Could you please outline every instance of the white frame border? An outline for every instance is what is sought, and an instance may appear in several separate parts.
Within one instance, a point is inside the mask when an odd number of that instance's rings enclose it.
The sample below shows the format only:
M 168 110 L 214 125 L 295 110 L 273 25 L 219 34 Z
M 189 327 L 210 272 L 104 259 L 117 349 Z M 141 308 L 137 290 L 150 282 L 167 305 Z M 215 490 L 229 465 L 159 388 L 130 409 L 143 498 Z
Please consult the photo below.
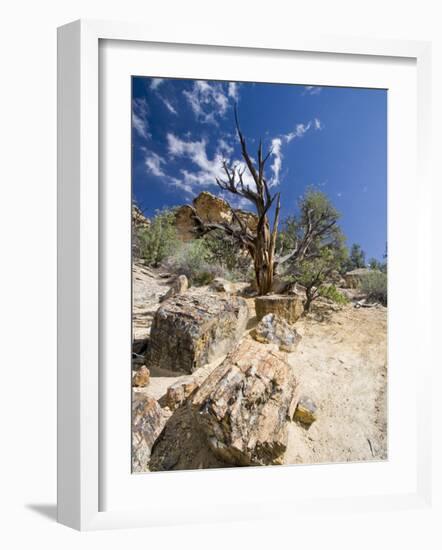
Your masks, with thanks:
M 424 209 L 424 204 L 431 205 L 431 186 L 429 164 L 431 106 L 430 102 L 431 46 L 428 42 L 365 39 L 349 37 L 281 37 L 270 44 L 261 36 L 252 40 L 241 38 L 231 40 L 215 36 L 212 28 L 208 37 L 203 29 L 190 41 L 186 30 L 174 29 L 172 37 L 143 24 L 79 20 L 58 29 L 58 493 L 58 522 L 82 530 L 128 527 L 144 527 L 169 523 L 166 518 L 148 518 L 143 511 L 99 512 L 99 284 L 99 140 L 98 136 L 99 88 L 99 40 L 103 39 L 282 50 L 344 54 L 408 57 L 416 60 L 418 85 L 418 176 L 421 188 L 419 213 L 420 243 L 427 243 L 419 252 L 420 277 L 427 289 L 431 288 L 431 228 L 430 207 Z M 418 417 L 418 487 L 415 494 L 404 496 L 350 498 L 329 500 L 316 499 L 303 505 L 304 512 L 319 513 L 329 510 L 347 512 L 425 506 L 431 502 L 431 433 L 429 404 L 431 363 L 420 366 L 420 377 L 417 381 Z M 421 297 L 423 313 L 420 333 L 428 336 L 425 344 L 431 352 L 431 316 L 430 303 Z M 243 519 L 263 517 L 262 510 L 246 511 Z M 288 517 L 294 512 L 288 509 Z

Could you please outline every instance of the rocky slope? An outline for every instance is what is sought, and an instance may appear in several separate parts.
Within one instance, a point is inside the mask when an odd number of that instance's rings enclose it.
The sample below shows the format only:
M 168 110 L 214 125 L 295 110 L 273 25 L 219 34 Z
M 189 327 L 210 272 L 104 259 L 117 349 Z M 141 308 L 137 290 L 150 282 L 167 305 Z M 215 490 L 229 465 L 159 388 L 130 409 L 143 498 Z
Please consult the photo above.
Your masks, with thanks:
M 301 338 L 293 351 L 284 355 L 295 379 L 300 382 L 301 391 L 317 404 L 316 419 L 310 426 L 292 421 L 287 423 L 287 441 L 282 459 L 285 464 L 336 462 L 385 459 L 387 455 L 387 312 L 385 307 L 357 308 L 352 303 L 342 307 L 318 304 L 309 316 L 298 319 L 294 325 Z M 165 371 L 150 365 L 150 381 L 146 387 L 133 387 L 134 395 L 150 397 L 157 401 L 167 415 L 154 415 L 162 425 L 154 427 L 156 437 L 161 433 L 153 453 L 151 469 L 216 467 L 233 465 L 222 461 L 204 444 L 207 440 L 189 410 L 193 395 L 215 369 L 226 364 L 222 355 L 210 363 L 204 364 L 189 375 L 178 371 Z M 168 290 L 173 281 L 158 271 L 136 264 L 133 271 L 133 331 L 137 346 L 149 336 L 153 318 L 162 304 L 159 300 Z M 249 313 L 249 321 L 241 341 L 251 340 L 257 322 L 254 298 L 245 298 Z M 202 303 L 213 290 L 206 287 L 190 290 L 191 295 L 200 296 Z M 264 353 L 275 349 L 273 344 L 253 344 L 260 346 Z M 229 286 L 234 294 L 240 292 L 244 285 Z M 220 293 L 220 298 L 227 300 L 227 294 Z M 143 471 L 138 465 L 135 470 Z M 139 406 L 137 420 L 139 426 Z

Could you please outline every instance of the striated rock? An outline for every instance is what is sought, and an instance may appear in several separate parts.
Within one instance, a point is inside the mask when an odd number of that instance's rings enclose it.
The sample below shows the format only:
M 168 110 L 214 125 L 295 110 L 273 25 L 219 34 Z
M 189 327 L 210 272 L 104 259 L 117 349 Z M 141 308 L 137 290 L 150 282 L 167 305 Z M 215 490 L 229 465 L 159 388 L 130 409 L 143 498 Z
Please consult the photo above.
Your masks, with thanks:
M 132 405 L 132 466 L 133 472 L 143 472 L 148 471 L 149 462 L 152 446 L 160 434 L 170 414 L 163 410 L 155 399 L 141 393 L 134 393 Z
M 294 416 L 294 420 L 296 420 L 305 425 L 310 426 L 317 418 L 317 413 L 316 415 L 317 407 L 312 399 L 306 396 L 302 396 L 299 400 Z
M 247 338 L 242 341 L 208 377 L 190 400 L 189 405 L 197 424 L 206 436 L 209 445 L 213 453 L 218 459 L 233 465 L 261 465 L 281 463 L 287 445 L 288 431 L 288 422 L 293 416 L 298 401 L 298 383 L 284 355 Z
M 188 289 L 189 285 L 188 280 L 186 276 L 182 274 L 177 277 L 176 278 L 169 289 L 164 295 L 160 297 L 159 301 L 162 302 L 178 294 L 182 294 Z
M 278 346 L 281 351 L 292 352 L 295 350 L 301 338 L 301 337 L 294 328 L 293 330 L 288 323 L 277 315 L 272 313 L 269 313 L 263 317 L 253 332 L 253 337 L 259 342 L 266 344 L 274 344 Z
M 284 319 L 290 323 L 296 322 L 301 316 L 304 309 L 303 300 L 299 295 L 295 294 L 296 295 L 272 295 L 260 296 L 255 298 L 255 304 L 257 319 L 260 320 L 269 313 L 275 314 Z
M 148 369 L 145 365 L 144 365 L 139 368 L 138 369 L 133 371 L 132 382 L 132 386 L 137 387 L 145 387 L 149 384 L 150 380 L 150 373 Z
M 213 280 L 213 281 L 210 285 L 210 289 L 216 292 L 219 292 L 232 293 L 234 289 L 232 283 L 222 278 L 218 277 Z
M 231 348 L 243 335 L 248 319 L 248 309 L 246 301 L 242 298 L 213 294 L 189 293 L 178 295 L 168 300 L 156 311 L 150 334 L 150 342 L 147 359 L 148 366 L 188 373 L 228 352 Z

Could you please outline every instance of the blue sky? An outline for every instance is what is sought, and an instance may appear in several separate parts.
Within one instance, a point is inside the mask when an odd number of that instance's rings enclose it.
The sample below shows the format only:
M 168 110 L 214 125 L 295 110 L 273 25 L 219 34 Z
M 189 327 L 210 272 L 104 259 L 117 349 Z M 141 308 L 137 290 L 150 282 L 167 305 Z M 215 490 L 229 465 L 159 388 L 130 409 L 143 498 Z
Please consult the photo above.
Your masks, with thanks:
M 220 195 L 221 191 L 215 183 L 215 178 L 222 175 L 221 160 L 242 161 L 234 127 L 233 106 L 237 101 L 241 128 L 246 137 L 250 154 L 256 158 L 257 143 L 262 137 L 264 148 L 272 148 L 272 154 L 267 164 L 267 178 L 273 189 L 281 192 L 281 219 L 296 212 L 298 198 L 310 184 L 326 193 L 341 215 L 340 225 L 347 238 L 347 244 L 360 243 L 368 257 L 382 258 L 387 238 L 387 90 L 280 84 L 244 83 L 133 77 L 132 107 L 133 165 L 132 173 L 134 198 L 149 218 L 157 209 L 189 202 L 203 190 Z M 224 195 L 236 207 L 249 208 L 249 203 Z

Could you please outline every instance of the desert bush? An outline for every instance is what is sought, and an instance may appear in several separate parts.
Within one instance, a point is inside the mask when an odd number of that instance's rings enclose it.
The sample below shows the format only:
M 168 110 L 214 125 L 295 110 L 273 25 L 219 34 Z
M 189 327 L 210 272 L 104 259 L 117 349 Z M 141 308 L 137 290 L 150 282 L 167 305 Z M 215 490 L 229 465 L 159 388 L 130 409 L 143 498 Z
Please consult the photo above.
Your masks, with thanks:
M 202 240 L 205 242 L 209 255 L 208 261 L 217 263 L 225 270 L 227 278 L 233 281 L 243 281 L 247 280 L 251 264 L 251 258 L 244 249 L 240 249 L 239 245 L 231 238 L 225 235 L 219 230 L 215 230 L 205 235 Z
M 179 246 L 179 242 L 175 225 L 175 216 L 173 210 L 167 210 L 157 211 L 155 217 L 153 218 L 149 227 L 138 231 L 136 236 L 139 244 L 140 255 L 149 265 L 156 266 L 160 264 L 164 259 L 174 254 Z
M 167 268 L 177 273 L 186 275 L 191 285 L 196 286 L 200 286 L 208 284 L 213 281 L 215 277 L 226 277 L 227 271 L 218 263 L 213 261 L 212 255 L 207 243 L 204 239 L 197 239 L 181 245 L 172 256 L 168 257 L 163 263 Z
M 339 291 L 334 284 L 330 284 L 332 285 L 323 286 L 319 288 L 319 296 L 330 299 L 337 304 L 344 305 L 348 303 L 348 298 Z
M 366 295 L 368 300 L 373 301 L 377 301 L 383 304 L 383 305 L 387 305 L 387 275 L 380 271 L 371 271 L 364 275 L 361 281 L 361 291 Z

